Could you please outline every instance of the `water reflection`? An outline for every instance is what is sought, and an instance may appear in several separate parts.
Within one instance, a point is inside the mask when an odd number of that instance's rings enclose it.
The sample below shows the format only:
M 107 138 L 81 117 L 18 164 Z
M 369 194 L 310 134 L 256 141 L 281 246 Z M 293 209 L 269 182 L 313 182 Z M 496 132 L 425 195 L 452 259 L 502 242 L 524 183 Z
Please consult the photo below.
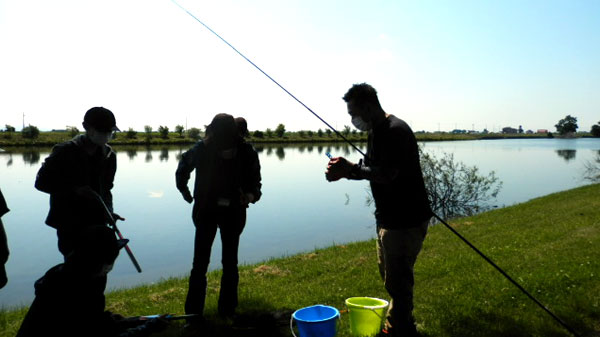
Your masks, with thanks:
M 597 183 L 600 182 L 600 150 L 598 150 L 596 154 L 596 156 L 593 161 L 587 161 L 584 165 L 585 169 L 584 174 L 584 179 L 589 181 L 593 183 Z
M 561 157 L 564 158 L 567 162 L 571 160 L 575 159 L 576 155 L 576 150 L 572 149 L 559 149 L 561 150 L 556 150 L 556 152 L 560 158 Z
M 285 151 L 283 147 L 284 146 L 281 146 L 276 148 L 276 154 L 279 160 L 284 160 L 285 156 Z
M 36 164 L 40 161 L 40 152 L 35 150 L 30 150 L 22 153 L 23 161 L 27 164 L 31 165 L 32 166 Z
M 167 148 L 162 148 L 160 151 L 159 159 L 161 162 L 163 161 L 167 162 L 169 157 L 169 149 Z

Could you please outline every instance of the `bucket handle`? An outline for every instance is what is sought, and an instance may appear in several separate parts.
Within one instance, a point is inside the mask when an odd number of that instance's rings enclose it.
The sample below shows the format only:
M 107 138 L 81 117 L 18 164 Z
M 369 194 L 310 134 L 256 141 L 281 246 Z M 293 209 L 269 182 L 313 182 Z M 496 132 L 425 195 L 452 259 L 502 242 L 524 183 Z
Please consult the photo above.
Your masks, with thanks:
M 290 317 L 290 328 L 291 332 L 294 337 L 297 337 L 294 332 L 293 327 L 293 313 Z

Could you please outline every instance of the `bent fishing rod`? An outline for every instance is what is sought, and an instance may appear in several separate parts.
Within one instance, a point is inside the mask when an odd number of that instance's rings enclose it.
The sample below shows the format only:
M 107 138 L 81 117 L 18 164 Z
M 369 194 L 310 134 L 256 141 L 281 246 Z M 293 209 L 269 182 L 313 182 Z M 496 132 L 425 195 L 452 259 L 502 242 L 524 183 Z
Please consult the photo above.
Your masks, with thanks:
M 275 84 L 296 101 L 305 108 L 346 142 L 354 148 L 360 154 L 367 158 L 367 155 L 356 146 L 305 104 L 273 78 L 264 71 L 227 41 L 192 13 L 182 6 L 175 0 L 170 0 L 176 5 L 184 11 L 208 30 L 264 75 Z M 447 227 L 450 231 L 456 235 L 486 261 L 490 264 L 529 298 L 546 312 L 563 327 L 576 337 L 581 337 L 577 332 L 558 317 L 513 279 L 502 269 L 463 236 L 436 214 L 432 212 L 434 217 Z

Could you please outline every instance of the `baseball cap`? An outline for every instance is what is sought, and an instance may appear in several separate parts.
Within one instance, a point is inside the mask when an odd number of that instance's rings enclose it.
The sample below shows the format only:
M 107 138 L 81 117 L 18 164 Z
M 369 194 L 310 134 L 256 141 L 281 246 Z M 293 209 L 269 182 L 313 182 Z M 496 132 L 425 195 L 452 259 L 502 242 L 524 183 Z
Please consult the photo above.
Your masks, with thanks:
M 87 111 L 84 117 L 84 123 L 90 126 L 99 131 L 105 132 L 120 131 L 120 130 L 116 125 L 116 120 L 113 113 L 109 110 L 103 107 L 93 107 Z

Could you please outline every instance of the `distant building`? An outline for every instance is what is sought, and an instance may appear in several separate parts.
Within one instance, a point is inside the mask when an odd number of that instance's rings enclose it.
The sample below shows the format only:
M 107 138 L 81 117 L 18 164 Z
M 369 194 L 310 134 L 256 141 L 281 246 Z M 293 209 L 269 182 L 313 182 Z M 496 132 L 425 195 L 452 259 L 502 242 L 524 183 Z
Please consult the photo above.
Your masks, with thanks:
M 514 128 L 510 127 L 505 127 L 502 129 L 502 133 L 505 134 L 514 134 L 518 133 L 518 130 Z
M 532 134 L 535 133 L 531 130 L 528 130 L 527 129 L 526 134 Z
M 548 133 L 548 130 L 546 129 L 538 129 L 536 133 L 544 134 Z

